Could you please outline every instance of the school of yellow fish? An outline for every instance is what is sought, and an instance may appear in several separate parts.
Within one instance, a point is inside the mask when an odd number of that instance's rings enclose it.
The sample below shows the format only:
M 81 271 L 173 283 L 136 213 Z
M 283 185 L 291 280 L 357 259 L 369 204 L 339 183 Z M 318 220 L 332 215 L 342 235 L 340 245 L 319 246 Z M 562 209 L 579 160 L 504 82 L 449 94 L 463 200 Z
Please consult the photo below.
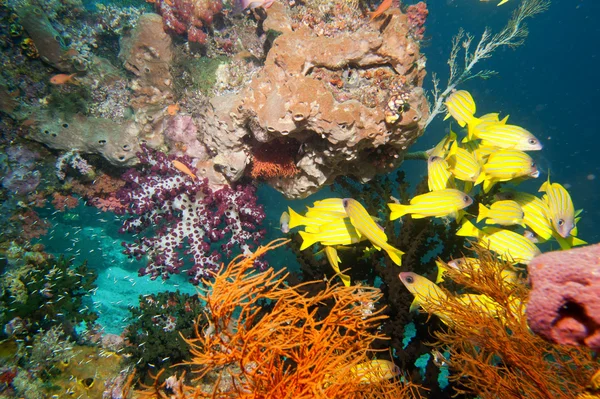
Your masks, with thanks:
M 452 129 L 428 154 L 428 185 L 430 192 L 414 197 L 407 206 L 395 203 L 389 204 L 392 220 L 409 213 L 413 218 L 430 217 L 452 217 L 462 224 L 456 235 L 476 238 L 477 242 L 513 265 L 521 264 L 526 265 L 541 252 L 536 244 L 555 239 L 563 250 L 586 243 L 577 237 L 577 224 L 581 210 L 576 212 L 569 192 L 560 184 L 551 182 L 549 176 L 538 191 L 544 193 L 541 197 L 512 189 L 502 188 L 489 204 L 479 203 L 477 215 L 468 215 L 464 209 L 474 202 L 469 195 L 481 183 L 483 193 L 488 193 L 495 184 L 507 182 L 517 184 L 526 179 L 536 178 L 540 175 L 535 163 L 526 151 L 538 151 L 542 149 L 540 141 L 530 132 L 520 126 L 507 124 L 508 116 L 501 119 L 497 113 L 476 117 L 476 103 L 469 92 L 462 90 L 452 93 L 446 100 L 447 118 L 452 117 L 460 127 L 466 128 L 466 135 L 461 141 Z M 437 261 L 438 273 L 436 282 L 412 273 L 399 273 L 400 280 L 415 297 L 410 310 L 422 307 L 426 312 L 430 306 L 438 310 L 449 295 L 436 285 L 443 280 L 444 272 L 450 267 L 461 271 L 461 265 L 468 264 L 472 270 L 477 270 L 480 260 L 473 258 L 453 259 L 447 263 Z M 464 294 L 454 298 L 468 306 L 475 306 L 493 315 L 498 315 L 498 305 L 486 295 Z M 505 284 L 514 284 L 517 280 L 517 274 L 515 270 L 501 270 L 501 275 Z M 439 312 L 433 312 L 446 324 L 453 322 Z M 519 304 L 514 303 L 514 311 L 524 308 Z M 475 225 L 484 223 L 480 228 Z
M 539 174 L 536 164 L 527 151 L 540 151 L 543 145 L 532 133 L 520 126 L 508 124 L 508 116 L 501 119 L 498 113 L 491 113 L 476 117 L 476 103 L 468 91 L 460 90 L 451 94 L 445 102 L 448 112 L 446 119 L 451 117 L 467 132 L 461 140 L 452 129 L 430 152 L 427 164 L 429 192 L 415 196 L 407 205 L 396 202 L 388 204 L 392 221 L 406 215 L 416 219 L 430 217 L 455 219 L 460 225 L 456 235 L 471 237 L 502 259 L 514 265 L 526 265 L 541 252 L 536 244 L 555 239 L 563 250 L 586 243 L 577 237 L 577 224 L 580 211 L 575 210 L 570 194 L 561 184 L 551 182 L 549 178 L 540 187 L 541 196 L 502 187 L 489 204 L 479 203 L 477 215 L 470 214 L 467 210 L 473 203 L 472 193 L 480 186 L 483 193 L 488 193 L 496 184 L 509 182 L 515 185 L 526 179 L 538 178 Z M 331 198 L 317 201 L 302 216 L 290 208 L 281 217 L 281 228 L 284 233 L 297 226 L 305 226 L 299 233 L 303 240 L 301 251 L 320 243 L 329 263 L 346 286 L 351 284 L 351 277 L 341 272 L 338 249 L 366 240 L 377 250 L 384 250 L 395 264 L 400 266 L 403 252 L 389 244 L 387 236 L 375 217 L 371 216 L 360 202 L 350 198 Z M 448 294 L 438 286 L 449 267 L 460 271 L 465 264 L 472 270 L 477 270 L 480 262 L 474 258 L 460 258 L 447 262 L 437 262 L 438 276 L 435 282 L 411 272 L 399 273 L 400 280 L 414 296 L 411 311 L 420 307 L 427 311 L 433 304 L 438 305 L 449 299 Z M 499 305 L 486 295 L 464 294 L 452 297 L 466 306 L 474 306 L 493 315 L 498 313 Z M 517 269 L 500 271 L 504 284 L 511 285 L 518 280 Z M 446 315 L 437 313 L 443 323 L 452 324 Z M 522 306 L 515 302 L 514 311 L 521 311 Z
M 282 232 L 287 232 L 295 227 L 304 226 L 304 231 L 298 231 L 303 240 L 300 250 L 304 250 L 316 243 L 320 243 L 324 247 L 323 251 L 333 269 L 345 285 L 349 286 L 351 282 L 349 276 L 342 273 L 340 269 L 340 260 L 337 250 L 367 239 L 375 249 L 385 251 L 396 265 L 400 266 L 403 252 L 389 244 L 387 236 L 382 227 L 377 224 L 377 218 L 370 216 L 361 203 L 351 198 L 329 198 L 317 201 L 302 216 L 288 206 L 288 212 L 284 212 L 280 220 Z

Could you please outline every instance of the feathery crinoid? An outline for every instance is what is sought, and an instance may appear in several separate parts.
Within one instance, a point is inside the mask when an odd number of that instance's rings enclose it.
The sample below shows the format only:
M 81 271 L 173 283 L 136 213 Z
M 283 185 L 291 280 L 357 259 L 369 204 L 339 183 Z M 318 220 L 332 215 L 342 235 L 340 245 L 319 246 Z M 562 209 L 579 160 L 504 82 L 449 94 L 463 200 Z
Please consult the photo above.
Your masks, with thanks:
M 483 399 L 489 398 L 500 399 L 531 398 L 548 399 L 573 398 L 585 392 L 591 376 L 598 367 L 597 360 L 593 359 L 592 352 L 582 347 L 568 347 L 550 343 L 537 336 L 528 328 L 525 311 L 529 289 L 524 278 L 508 282 L 505 277 L 507 271 L 515 272 L 512 265 L 499 259 L 486 248 L 473 244 L 479 263 L 463 262 L 455 269 L 448 267 L 447 276 L 463 287 L 460 294 L 449 296 L 447 302 L 432 305 L 430 312 L 439 311 L 452 321 L 445 330 L 436 332 L 436 346 L 440 352 L 448 351 L 448 363 L 451 373 L 450 379 L 456 383 L 456 392 L 474 394 Z
M 275 272 L 272 268 L 260 273 L 253 266 L 255 259 L 270 250 L 285 244 L 286 240 L 276 240 L 248 257 L 239 257 L 215 274 L 202 295 L 206 303 L 206 315 L 210 325 L 203 331 L 197 331 L 197 337 L 187 341 L 191 348 L 195 386 L 185 386 L 179 398 L 404 398 L 411 393 L 413 387 L 396 379 L 366 378 L 364 374 L 354 372 L 359 364 L 367 362 L 376 354 L 370 347 L 374 340 L 386 338 L 376 330 L 386 316 L 374 308 L 381 295 L 380 290 L 370 287 L 327 284 L 323 290 L 316 289 L 318 282 L 311 282 L 292 287 L 286 284 L 284 271 Z M 176 387 L 182 386 L 180 382 L 175 382 Z

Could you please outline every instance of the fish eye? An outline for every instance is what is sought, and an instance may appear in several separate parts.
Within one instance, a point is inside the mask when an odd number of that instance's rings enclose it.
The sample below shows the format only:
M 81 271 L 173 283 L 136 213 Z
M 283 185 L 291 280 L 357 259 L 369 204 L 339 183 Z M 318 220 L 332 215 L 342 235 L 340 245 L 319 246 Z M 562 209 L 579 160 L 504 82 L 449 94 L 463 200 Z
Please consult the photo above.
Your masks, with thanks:
M 530 142 L 528 143 L 532 145 L 537 144 L 537 140 L 533 138 L 531 138 L 527 141 Z
M 462 265 L 463 261 L 462 259 L 456 259 L 455 262 L 457 265 Z
M 536 167 L 536 163 L 535 162 L 531 162 L 531 167 L 533 167 L 531 168 Z
M 564 219 L 559 219 L 557 222 L 558 226 L 563 226 L 565 223 Z
M 406 277 L 405 281 L 410 284 L 414 283 L 414 278 L 411 276 L 407 276 L 409 277 Z
M 470 197 L 465 195 L 463 198 L 464 203 L 465 202 L 469 202 L 470 198 Z

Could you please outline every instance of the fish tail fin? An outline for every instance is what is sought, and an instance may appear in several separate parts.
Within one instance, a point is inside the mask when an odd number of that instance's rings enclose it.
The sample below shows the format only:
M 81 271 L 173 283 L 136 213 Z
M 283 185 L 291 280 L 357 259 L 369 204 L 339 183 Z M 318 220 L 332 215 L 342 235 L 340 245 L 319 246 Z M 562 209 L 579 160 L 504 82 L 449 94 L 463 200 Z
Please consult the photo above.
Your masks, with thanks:
M 488 193 L 494 185 L 495 185 L 496 181 L 492 179 L 486 179 L 483 184 L 483 187 L 484 193 Z
M 483 182 L 486 181 L 486 174 L 482 171 L 477 178 L 474 183 L 474 185 L 478 185 Z
M 465 181 L 464 183 L 463 192 L 467 194 L 473 189 L 473 182 L 471 181 Z
M 499 6 L 500 6 L 506 3 L 507 2 L 509 1 L 507 0 L 502 0 L 501 2 L 496 5 Z
M 479 203 L 479 210 L 476 222 L 478 223 L 482 220 L 488 217 L 489 213 L 489 208 L 488 208 L 484 205 L 481 203 Z
M 390 220 L 394 220 L 399 218 L 405 215 L 409 212 L 409 207 L 406 205 L 391 203 L 389 203 L 388 206 L 390 208 L 391 212 L 390 216 Z
M 435 283 L 438 284 L 441 282 L 445 281 L 444 280 L 443 276 L 447 269 L 447 268 L 442 261 L 436 260 L 435 262 L 438 270 Z
M 475 128 L 480 124 L 481 120 L 473 115 L 472 115 L 467 122 L 467 135 L 468 141 L 472 140 L 476 137 L 475 132 Z
M 291 207 L 288 207 L 289 221 L 288 225 L 289 229 L 291 229 L 306 224 L 306 218 L 303 216 L 294 211 Z
M 311 246 L 317 242 L 317 238 L 315 234 L 304 232 L 306 231 L 299 231 L 299 233 L 303 240 L 303 242 L 300 248 L 301 251 Z
M 465 219 L 462 224 L 462 225 L 456 233 L 457 236 L 475 237 L 478 238 L 481 236 L 481 232 L 473 223 L 468 220 Z
M 401 266 L 401 258 L 404 253 L 404 252 L 390 245 L 389 245 L 384 248 L 385 249 L 391 259 L 396 265 Z

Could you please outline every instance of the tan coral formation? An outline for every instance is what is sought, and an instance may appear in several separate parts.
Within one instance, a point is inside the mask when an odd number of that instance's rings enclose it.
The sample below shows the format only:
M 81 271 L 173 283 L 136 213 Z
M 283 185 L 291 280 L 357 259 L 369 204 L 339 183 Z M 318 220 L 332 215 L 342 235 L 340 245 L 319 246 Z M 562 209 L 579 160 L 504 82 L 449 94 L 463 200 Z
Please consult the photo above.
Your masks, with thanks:
M 153 104 L 164 105 L 173 100 L 172 87 L 172 78 L 169 70 L 173 57 L 171 37 L 165 33 L 162 27 L 162 18 L 158 14 L 149 13 L 141 15 L 137 24 L 130 34 L 121 39 L 119 57 L 127 70 L 133 73 L 135 77 L 131 82 L 131 88 L 135 94 L 131 105 L 135 110 Z
M 363 25 L 354 32 L 342 32 L 334 37 L 317 36 L 308 28 L 301 25 L 294 31 L 284 15 L 285 7 L 275 5 L 269 11 L 265 27 L 275 26 L 282 33 L 273 43 L 262 70 L 245 89 L 236 95 L 215 97 L 211 103 L 215 112 L 205 114 L 204 141 L 214 154 L 238 154 L 236 170 L 251 161 L 252 141 L 257 145 L 275 140 L 285 136 L 298 142 L 297 166 L 301 174 L 288 178 L 276 177 L 269 179 L 269 183 L 289 198 L 303 198 L 315 192 L 341 175 L 353 175 L 363 182 L 400 164 L 404 152 L 422 132 L 428 113 L 428 107 L 421 85 L 424 75 L 424 58 L 419 54 L 419 45 L 409 38 L 406 16 L 398 10 L 391 11 L 389 17 L 381 22 Z M 394 108 L 393 97 L 401 97 L 407 102 L 402 110 L 388 109 L 388 103 Z M 386 123 L 386 111 L 396 113 L 396 123 Z M 246 162 L 240 162 L 239 155 L 242 150 L 247 154 Z
M 35 113 L 35 121 L 36 127 L 30 131 L 29 138 L 42 143 L 53 149 L 66 150 L 76 150 L 85 154 L 98 154 L 102 156 L 114 165 L 121 166 L 131 165 L 137 162 L 136 152 L 139 151 L 138 137 L 139 129 L 131 122 L 120 124 L 107 119 L 88 117 L 76 115 L 69 120 L 65 120 L 53 117 L 45 112 Z

